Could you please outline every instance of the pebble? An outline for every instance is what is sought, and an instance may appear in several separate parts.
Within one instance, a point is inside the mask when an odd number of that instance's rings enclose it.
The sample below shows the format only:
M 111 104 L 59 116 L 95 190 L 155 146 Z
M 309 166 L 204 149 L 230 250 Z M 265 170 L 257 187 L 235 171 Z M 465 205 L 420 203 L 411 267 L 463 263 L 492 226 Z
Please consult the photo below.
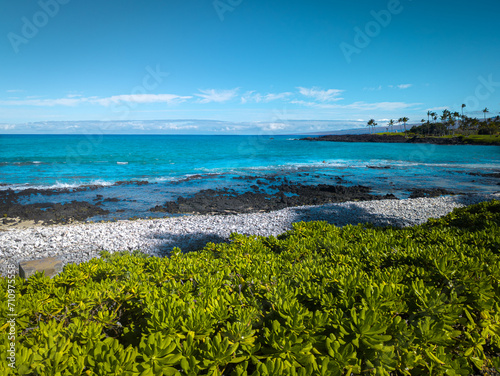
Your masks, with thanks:
M 370 222 L 378 226 L 391 225 L 402 227 L 422 224 L 429 218 L 437 218 L 447 214 L 455 208 L 493 199 L 500 199 L 500 193 L 486 195 L 442 196 L 435 198 L 422 198 L 399 200 L 385 200 L 337 203 L 317 206 L 304 206 L 287 208 L 273 212 L 230 215 L 198 215 L 147 220 L 40 227 L 24 229 L 16 229 L 0 232 L 1 273 L 5 276 L 6 270 L 3 266 L 11 264 L 17 267 L 20 262 L 44 257 L 59 256 L 64 264 L 84 262 L 99 256 L 100 251 L 105 250 L 112 252 L 127 250 L 139 250 L 147 254 L 158 256 L 167 256 L 174 246 L 186 252 L 202 248 L 208 242 L 226 242 L 232 232 L 249 235 L 276 236 L 292 228 L 293 222 L 321 220 L 340 226 Z

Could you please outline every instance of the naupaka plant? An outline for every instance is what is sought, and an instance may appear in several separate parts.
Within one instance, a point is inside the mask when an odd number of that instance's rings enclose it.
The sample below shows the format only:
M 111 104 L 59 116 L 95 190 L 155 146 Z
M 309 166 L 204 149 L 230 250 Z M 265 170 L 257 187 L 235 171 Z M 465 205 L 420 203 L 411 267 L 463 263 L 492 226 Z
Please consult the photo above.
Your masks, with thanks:
M 431 219 L 423 225 L 406 228 L 378 227 L 367 224 L 339 228 L 326 222 L 302 222 L 294 224 L 293 229 L 277 237 L 233 235 L 228 243 L 210 243 L 197 252 L 184 253 L 176 248 L 168 258 L 151 257 L 138 252 L 102 253 L 100 257 L 79 265 L 67 265 L 62 273 L 50 280 L 40 273 L 26 280 L 16 278 L 16 363 L 13 369 L 3 356 L 0 360 L 0 373 L 7 375 L 329 375 L 468 375 L 473 374 L 494 375 L 500 367 L 500 201 L 491 201 L 456 210 L 443 218 Z M 0 354 L 7 354 L 9 324 L 1 321 Z M 0 317 L 8 317 L 7 298 L 0 301 Z M 2 278 L 0 284 L 4 295 L 7 290 L 7 280 Z

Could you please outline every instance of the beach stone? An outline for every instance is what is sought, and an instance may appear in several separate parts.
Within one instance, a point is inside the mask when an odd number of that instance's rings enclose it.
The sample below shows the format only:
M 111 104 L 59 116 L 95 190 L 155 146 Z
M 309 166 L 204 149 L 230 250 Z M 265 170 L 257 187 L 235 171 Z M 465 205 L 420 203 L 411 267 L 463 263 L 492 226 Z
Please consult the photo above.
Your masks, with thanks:
M 100 251 L 118 252 L 129 249 L 138 250 L 152 256 L 164 257 L 176 246 L 184 252 L 196 251 L 209 242 L 217 243 L 229 241 L 231 232 L 262 236 L 277 236 L 292 229 L 293 223 L 308 220 L 324 220 L 339 226 L 370 222 L 377 226 L 396 226 L 400 227 L 424 224 L 429 218 L 437 218 L 447 214 L 456 208 L 480 202 L 500 199 L 500 192 L 495 194 L 451 195 L 433 198 L 425 197 L 397 200 L 392 199 L 323 204 L 319 206 L 304 206 L 288 207 L 277 211 L 254 213 L 242 213 L 235 215 L 208 215 L 178 216 L 147 220 L 40 227 L 10 229 L 0 232 L 0 265 L 17 265 L 24 260 L 39 259 L 49 256 L 60 258 L 63 265 L 73 263 L 78 264 L 99 256 Z M 28 279 L 29 275 L 26 265 L 20 275 Z M 0 275 L 7 276 L 7 267 L 0 267 Z M 38 242 L 40 247 L 34 246 Z
M 63 270 L 63 266 L 62 261 L 56 257 L 47 257 L 45 258 L 32 260 L 21 262 L 19 264 L 19 276 L 26 279 L 38 272 L 44 271 L 46 276 L 50 278 L 56 275 Z

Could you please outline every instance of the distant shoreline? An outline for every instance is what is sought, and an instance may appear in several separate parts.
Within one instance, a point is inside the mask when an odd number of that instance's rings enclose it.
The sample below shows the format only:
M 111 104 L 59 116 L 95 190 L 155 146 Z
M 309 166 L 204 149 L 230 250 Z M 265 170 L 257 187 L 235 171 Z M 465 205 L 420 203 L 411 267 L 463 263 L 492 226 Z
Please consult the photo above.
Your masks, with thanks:
M 316 137 L 309 137 L 301 138 L 298 140 L 311 141 L 320 141 L 343 142 L 365 142 L 388 143 L 422 143 L 442 145 L 478 145 L 489 146 L 493 145 L 500 146 L 500 137 L 498 141 L 486 141 L 478 139 L 471 139 L 463 136 L 451 137 L 421 137 L 413 136 L 406 138 L 402 135 L 364 134 L 355 135 L 354 133 L 349 135 L 328 135 Z

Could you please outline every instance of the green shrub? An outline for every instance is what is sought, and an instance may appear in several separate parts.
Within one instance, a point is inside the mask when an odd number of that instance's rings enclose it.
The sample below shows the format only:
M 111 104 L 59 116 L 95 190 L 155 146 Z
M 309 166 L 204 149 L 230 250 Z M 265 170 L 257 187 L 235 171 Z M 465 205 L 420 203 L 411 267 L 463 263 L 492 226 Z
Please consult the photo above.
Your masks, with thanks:
M 5 355 L 0 360 L 1 374 L 24 375 L 337 375 L 364 374 L 397 375 L 448 375 L 493 374 L 500 366 L 500 201 L 492 201 L 453 211 L 447 216 L 410 228 L 378 228 L 368 225 L 337 227 L 323 222 L 295 223 L 292 230 L 278 237 L 261 237 L 233 234 L 228 244 L 208 244 L 201 251 L 184 254 L 177 248 L 170 258 L 147 257 L 140 253 L 103 253 L 101 258 L 79 265 L 68 265 L 61 274 L 50 280 L 39 273 L 27 280 L 16 279 L 16 325 L 18 340 L 16 348 L 16 369 L 9 368 Z M 0 322 L 0 353 L 7 354 L 9 324 Z M 0 317 L 8 317 L 7 300 L 1 299 Z M 6 295 L 8 281 L 2 277 L 0 284 Z

